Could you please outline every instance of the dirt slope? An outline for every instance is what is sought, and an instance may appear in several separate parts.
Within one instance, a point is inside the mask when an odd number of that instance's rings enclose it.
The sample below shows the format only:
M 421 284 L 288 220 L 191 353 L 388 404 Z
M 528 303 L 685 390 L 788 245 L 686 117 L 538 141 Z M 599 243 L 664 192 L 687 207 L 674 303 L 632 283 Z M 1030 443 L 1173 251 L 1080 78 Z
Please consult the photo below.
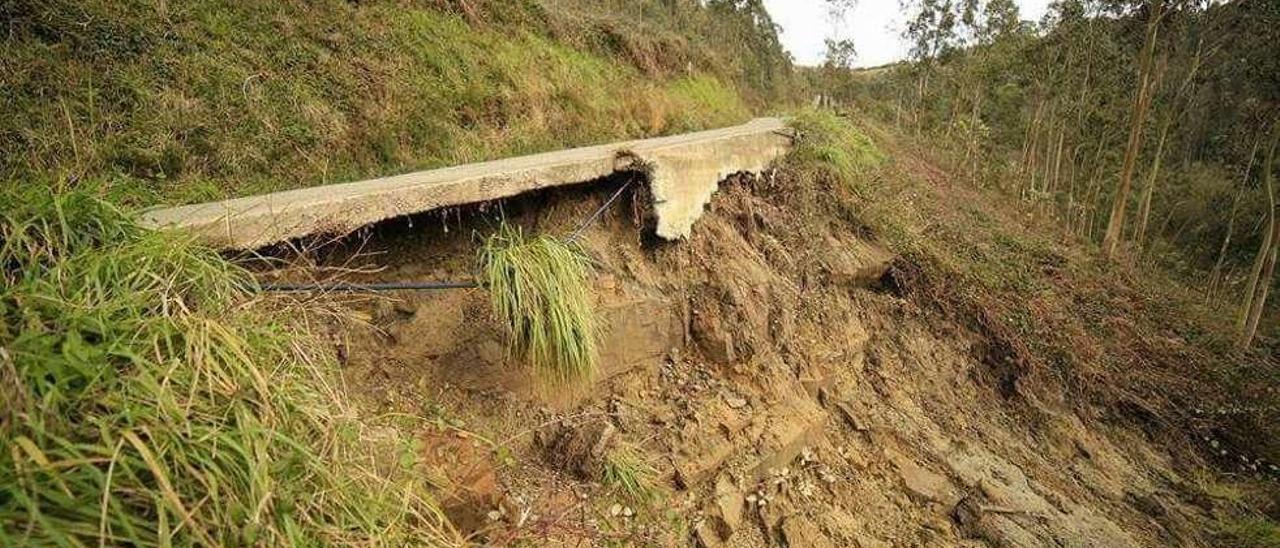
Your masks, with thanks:
M 604 322 L 602 378 L 592 386 L 558 392 L 534 386 L 518 364 L 509 363 L 483 291 L 403 294 L 389 300 L 356 300 L 349 305 L 368 326 L 334 331 L 335 345 L 346 362 L 345 377 L 371 417 L 393 417 L 422 423 L 421 468 L 438 484 L 449 516 L 480 543 L 784 546 L 1151 546 L 1207 544 L 1204 528 L 1217 502 L 1180 474 L 1180 467 L 1154 440 L 1129 429 L 1112 427 L 1035 394 L 1016 372 L 1008 344 L 980 327 L 956 323 L 907 296 L 920 272 L 870 237 L 851 206 L 852 190 L 788 166 L 759 177 L 726 181 L 688 241 L 669 245 L 646 238 L 645 197 L 632 194 L 586 233 L 584 244 L 599 264 L 595 288 Z M 377 265 L 381 271 L 354 275 L 355 280 L 466 279 L 474 266 L 474 234 L 486 234 L 500 215 L 535 231 L 565 235 L 605 201 L 622 179 L 387 223 L 324 257 L 322 266 Z M 597 469 L 619 451 L 637 451 L 655 470 L 658 496 L 640 500 L 600 484 Z

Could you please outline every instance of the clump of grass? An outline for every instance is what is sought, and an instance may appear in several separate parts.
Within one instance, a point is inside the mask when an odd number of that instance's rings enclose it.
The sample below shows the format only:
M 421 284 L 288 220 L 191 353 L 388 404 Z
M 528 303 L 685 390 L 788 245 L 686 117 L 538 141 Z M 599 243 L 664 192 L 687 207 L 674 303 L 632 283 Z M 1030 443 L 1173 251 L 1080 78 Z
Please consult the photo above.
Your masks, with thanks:
M 885 161 L 885 155 L 870 139 L 846 120 L 830 112 L 812 109 L 801 111 L 792 117 L 791 124 L 798 134 L 793 156 L 802 165 L 828 169 L 843 180 L 848 181 L 860 173 Z
M 126 213 L 84 192 L 56 195 L 43 186 L 0 188 L 0 386 L 0 545 L 302 545 L 421 541 L 447 545 L 454 536 L 419 482 L 402 469 L 395 477 L 373 471 L 375 461 L 331 384 L 332 362 L 276 312 L 248 301 L 249 275 L 211 250 L 177 237 L 140 230 Z
M 1233 546 L 1249 548 L 1280 548 L 1280 524 L 1264 518 L 1256 517 L 1250 517 L 1223 522 L 1219 529 L 1219 534 Z
M 488 238 L 481 252 L 483 275 L 490 293 L 494 314 L 508 330 L 510 353 L 532 367 L 539 378 L 555 384 L 564 385 L 592 377 L 596 371 L 597 351 L 596 342 L 597 330 L 593 304 L 588 284 L 592 266 L 590 260 L 576 244 L 547 236 L 527 238 L 520 228 L 503 224 L 495 234 Z
M 615 490 L 636 501 L 650 502 L 656 499 L 658 494 L 657 483 L 657 470 L 643 458 L 637 450 L 628 446 L 622 446 L 608 453 L 604 459 L 601 471 L 601 483 L 607 487 Z

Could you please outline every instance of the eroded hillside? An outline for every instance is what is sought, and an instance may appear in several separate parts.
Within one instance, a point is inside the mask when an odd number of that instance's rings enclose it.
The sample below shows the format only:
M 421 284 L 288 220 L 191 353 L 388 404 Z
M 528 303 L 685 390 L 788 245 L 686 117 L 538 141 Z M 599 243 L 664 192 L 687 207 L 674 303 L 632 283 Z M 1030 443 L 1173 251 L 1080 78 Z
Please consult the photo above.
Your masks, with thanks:
M 1059 314 L 1051 289 L 1073 294 L 1080 256 L 999 207 L 998 199 L 949 183 L 947 174 L 881 133 L 874 142 L 846 127 L 839 139 L 802 143 L 795 156 L 762 176 L 727 180 L 687 242 L 665 243 L 647 236 L 647 197 L 635 191 L 586 231 L 581 242 L 598 267 L 593 286 L 602 323 L 600 376 L 593 384 L 549 390 L 505 352 L 505 332 L 491 317 L 485 291 L 398 294 L 389 299 L 348 301 L 355 323 L 341 323 L 332 331 L 346 380 L 366 413 L 414 430 L 419 469 L 437 486 L 445 512 L 473 542 L 495 543 L 847 546 L 957 545 L 1042 546 L 1202 545 L 1215 543 L 1220 521 L 1237 514 L 1241 500 L 1225 496 L 1184 432 L 1145 422 L 1151 415 L 1182 421 L 1136 391 L 1147 385 L 1083 361 L 1049 362 L 1051 338 L 1037 341 L 1024 333 L 1074 325 L 1059 317 L 1018 324 L 1023 309 Z M 386 223 L 326 254 L 323 267 L 377 266 L 352 280 L 464 279 L 475 269 L 475 235 L 489 233 L 502 219 L 547 234 L 569 234 L 627 180 L 623 178 L 484 206 Z M 1121 345 L 1174 344 L 1168 351 L 1183 356 L 1204 352 L 1189 344 L 1135 338 Z M 943 294 L 966 283 L 976 284 L 972 294 Z M 1127 309 L 1112 308 L 1112 321 L 1125 321 Z

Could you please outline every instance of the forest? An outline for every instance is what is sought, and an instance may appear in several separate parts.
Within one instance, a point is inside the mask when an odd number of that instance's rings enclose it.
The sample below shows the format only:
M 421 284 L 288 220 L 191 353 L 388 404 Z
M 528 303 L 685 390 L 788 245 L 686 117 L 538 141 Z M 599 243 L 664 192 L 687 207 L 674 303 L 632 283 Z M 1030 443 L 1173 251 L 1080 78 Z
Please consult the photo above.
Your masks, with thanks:
M 1267 295 L 1275 284 L 1275 262 L 1280 240 L 1274 172 L 1276 142 L 1280 134 L 1280 4 L 1270 0 L 1212 1 L 1059 0 L 1052 3 L 1042 21 L 1023 21 L 1014 0 L 917 0 L 904 4 L 911 59 L 892 66 L 860 71 L 838 70 L 850 62 L 850 44 L 830 43 L 827 63 L 814 77 L 840 102 L 858 106 L 898 129 L 923 138 L 949 154 L 972 182 L 1019 195 L 1039 214 L 1052 216 L 1062 229 L 1117 262 L 1173 272 L 1204 291 L 1205 298 L 1237 316 L 1239 348 L 1256 345 L 1259 333 L 1275 329 L 1266 320 Z M 850 1 L 832 0 L 833 9 L 850 8 Z

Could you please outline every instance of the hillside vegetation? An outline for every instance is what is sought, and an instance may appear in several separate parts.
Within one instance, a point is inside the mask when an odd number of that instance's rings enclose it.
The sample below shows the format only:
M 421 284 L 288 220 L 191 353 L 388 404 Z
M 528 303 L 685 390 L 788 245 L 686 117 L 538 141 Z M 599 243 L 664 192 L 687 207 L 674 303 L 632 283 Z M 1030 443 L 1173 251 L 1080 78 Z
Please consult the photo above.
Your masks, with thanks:
M 135 225 L 127 214 L 83 190 L 51 196 L 41 187 L 0 193 L 0 323 L 0 483 L 0 545 L 82 545 L 90 541 L 114 545 L 247 545 L 451 542 L 456 536 L 437 508 L 423 479 L 413 474 L 409 439 L 357 419 L 339 389 L 334 359 L 304 327 L 316 309 L 267 307 L 249 298 L 248 274 L 212 251 L 175 236 L 147 231 Z
M 0 79 L 6 98 L 0 118 L 0 180 L 63 186 L 100 178 L 127 203 L 184 202 L 328 183 L 593 143 L 728 125 L 743 121 L 789 93 L 791 70 L 762 6 L 735 2 L 619 2 L 572 0 L 370 2 L 234 1 L 199 2 L 18 0 L 0 3 L 0 21 L 6 21 Z

